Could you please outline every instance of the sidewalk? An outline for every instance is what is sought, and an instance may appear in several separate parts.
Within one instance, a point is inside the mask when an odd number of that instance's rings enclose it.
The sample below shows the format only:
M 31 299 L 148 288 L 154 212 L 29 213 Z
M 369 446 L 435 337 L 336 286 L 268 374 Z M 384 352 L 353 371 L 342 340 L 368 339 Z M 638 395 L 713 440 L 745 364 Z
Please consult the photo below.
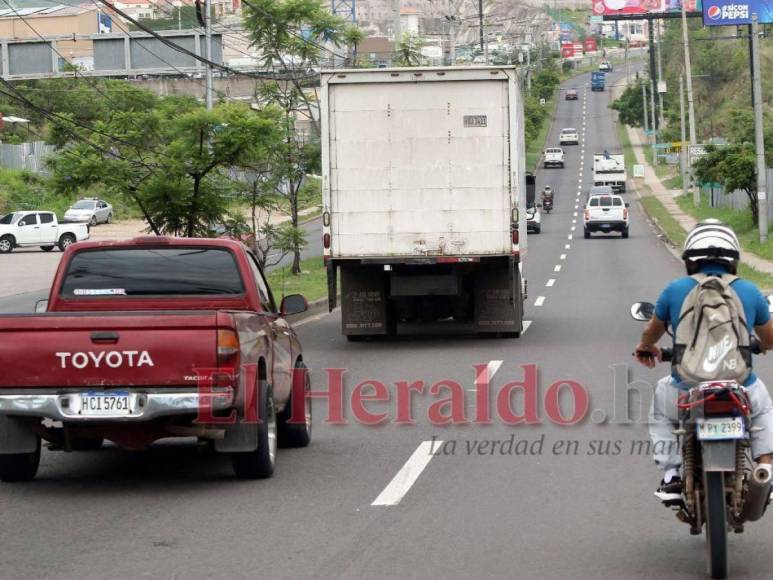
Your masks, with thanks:
M 644 166 L 644 175 L 643 182 L 651 192 L 663 205 L 669 213 L 685 231 L 689 231 L 696 225 L 697 219 L 683 211 L 676 201 L 676 197 L 682 194 L 681 190 L 667 189 L 660 180 L 653 169 L 646 161 L 644 155 L 644 147 L 649 146 L 642 130 L 626 127 L 636 161 L 636 163 Z M 747 251 L 741 251 L 741 261 L 755 270 L 773 276 L 773 261 L 767 260 Z

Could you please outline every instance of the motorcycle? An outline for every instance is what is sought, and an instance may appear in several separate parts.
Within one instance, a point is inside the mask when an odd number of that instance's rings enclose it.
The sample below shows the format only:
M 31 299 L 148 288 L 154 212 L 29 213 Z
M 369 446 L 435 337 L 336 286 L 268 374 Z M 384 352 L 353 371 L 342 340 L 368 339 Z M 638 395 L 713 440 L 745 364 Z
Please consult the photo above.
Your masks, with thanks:
M 770 499 L 772 479 L 770 469 L 754 465 L 751 455 L 751 411 L 746 389 L 733 381 L 712 381 L 701 383 L 690 389 L 678 399 L 679 423 L 675 431 L 682 449 L 682 500 L 675 506 L 671 506 L 676 512 L 677 519 L 689 525 L 691 535 L 700 535 L 705 526 L 708 571 L 712 578 L 726 578 L 728 573 L 728 530 L 738 533 L 744 532 L 744 523 L 757 521 L 764 515 Z M 649 321 L 654 314 L 654 305 L 641 301 L 630 308 L 634 320 Z M 672 362 L 673 350 L 664 348 L 661 352 L 663 362 Z M 755 338 L 752 342 L 752 352 L 757 355 L 761 352 L 759 343 Z M 652 356 L 651 353 L 638 352 L 639 356 Z

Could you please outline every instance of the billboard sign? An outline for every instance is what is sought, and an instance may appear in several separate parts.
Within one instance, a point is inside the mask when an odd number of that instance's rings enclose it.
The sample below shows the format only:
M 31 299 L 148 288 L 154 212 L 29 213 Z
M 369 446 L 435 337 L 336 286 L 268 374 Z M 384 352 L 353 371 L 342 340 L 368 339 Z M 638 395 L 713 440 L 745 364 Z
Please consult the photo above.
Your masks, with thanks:
M 561 56 L 564 58 L 573 58 L 575 54 L 574 44 L 570 42 L 563 42 L 561 45 Z
M 685 2 L 685 8 L 688 13 L 700 13 L 702 8 L 701 4 L 701 0 L 593 0 L 593 14 L 604 16 L 648 14 L 673 13 L 680 13 L 682 9 L 682 2 Z M 704 0 L 704 4 L 708 1 Z
M 596 52 L 598 49 L 596 39 L 592 37 L 587 37 L 584 42 L 584 52 Z
M 751 24 L 751 17 L 753 13 L 757 13 L 758 23 L 773 23 L 773 5 L 767 0 L 703 0 L 703 21 L 706 26 L 738 25 Z

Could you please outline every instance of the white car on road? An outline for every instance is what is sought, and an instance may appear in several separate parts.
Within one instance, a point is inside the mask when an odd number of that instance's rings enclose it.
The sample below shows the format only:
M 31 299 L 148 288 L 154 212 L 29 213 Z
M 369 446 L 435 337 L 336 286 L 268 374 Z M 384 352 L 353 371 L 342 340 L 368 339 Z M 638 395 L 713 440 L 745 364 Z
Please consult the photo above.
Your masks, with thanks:
M 538 205 L 533 205 L 526 209 L 527 223 L 527 232 L 532 232 L 536 234 L 541 233 L 541 212 Z
M 579 135 L 577 129 L 573 128 L 565 128 L 561 130 L 559 138 L 559 145 L 579 145 Z
M 51 251 L 56 245 L 63 251 L 72 243 L 89 239 L 88 225 L 84 223 L 70 223 L 62 224 L 58 223 L 56 215 L 52 212 L 38 211 L 11 212 L 0 219 L 0 253 L 9 253 L 16 247 L 40 246 L 44 251 Z
M 545 168 L 557 166 L 563 168 L 565 163 L 564 160 L 564 154 L 563 150 L 559 147 L 551 147 L 545 149 L 544 154 L 544 160 L 543 165 Z
M 594 231 L 603 233 L 620 232 L 623 238 L 629 238 L 629 214 L 628 205 L 620 195 L 594 195 L 589 198 L 584 211 L 584 238 L 589 239 Z
M 100 223 L 112 223 L 113 219 L 113 209 L 112 205 L 105 201 L 97 198 L 84 198 L 74 203 L 65 213 L 64 219 L 68 221 L 89 223 L 92 227 Z

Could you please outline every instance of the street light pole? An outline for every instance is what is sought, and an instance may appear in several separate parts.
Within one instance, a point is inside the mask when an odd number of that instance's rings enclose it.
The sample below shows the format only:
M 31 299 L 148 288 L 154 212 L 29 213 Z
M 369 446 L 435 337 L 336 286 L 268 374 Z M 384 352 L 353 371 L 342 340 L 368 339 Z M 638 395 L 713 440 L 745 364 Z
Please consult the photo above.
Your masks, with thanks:
M 763 118 L 763 107 L 760 72 L 759 39 L 759 31 L 758 14 L 752 13 L 752 62 L 754 82 L 754 107 L 755 129 L 755 141 L 757 164 L 757 192 L 759 239 L 760 243 L 766 242 L 768 238 L 768 219 L 766 185 L 766 172 Z
M 681 10 L 682 18 L 683 43 L 684 53 L 686 83 L 689 127 L 690 145 L 696 145 L 697 141 L 696 137 L 695 116 L 692 79 L 692 74 L 687 20 L 686 11 L 686 2 L 682 2 Z M 700 204 L 700 193 L 697 187 L 694 192 L 694 202 L 697 208 Z M 692 176 L 692 167 L 688 167 L 689 174 Z M 688 183 L 688 187 L 692 187 L 692 183 Z M 689 182 L 693 181 L 690 176 Z
M 680 137 L 681 141 L 680 152 L 680 167 L 682 179 L 682 193 L 686 196 L 688 192 L 687 167 L 687 153 L 686 134 L 685 111 L 684 78 L 683 74 L 680 78 L 679 92 L 680 98 Z

